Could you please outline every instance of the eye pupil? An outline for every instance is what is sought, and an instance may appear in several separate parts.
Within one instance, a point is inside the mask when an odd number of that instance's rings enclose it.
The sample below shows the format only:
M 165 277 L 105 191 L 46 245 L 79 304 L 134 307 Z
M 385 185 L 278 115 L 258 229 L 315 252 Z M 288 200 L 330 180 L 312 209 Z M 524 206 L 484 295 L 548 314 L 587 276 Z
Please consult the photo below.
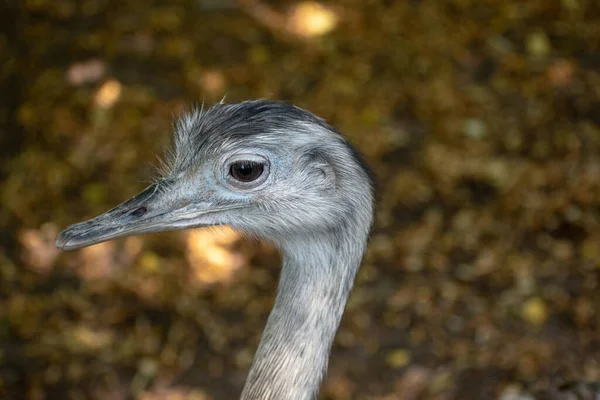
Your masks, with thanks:
M 231 164 L 230 169 L 230 175 L 238 181 L 246 183 L 247 182 L 251 182 L 259 178 L 262 174 L 264 170 L 264 164 L 258 162 L 250 161 L 239 161 Z

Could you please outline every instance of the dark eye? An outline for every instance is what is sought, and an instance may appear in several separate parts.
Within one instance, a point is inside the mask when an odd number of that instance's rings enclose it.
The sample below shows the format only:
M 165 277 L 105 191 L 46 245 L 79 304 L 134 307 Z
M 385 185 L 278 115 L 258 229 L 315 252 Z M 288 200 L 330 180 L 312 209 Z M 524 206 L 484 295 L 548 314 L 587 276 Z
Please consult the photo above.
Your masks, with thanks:
M 247 161 L 238 161 L 231 164 L 229 174 L 236 180 L 240 182 L 246 183 L 254 181 L 259 178 L 263 174 L 264 170 L 264 164 L 259 162 L 251 161 Z

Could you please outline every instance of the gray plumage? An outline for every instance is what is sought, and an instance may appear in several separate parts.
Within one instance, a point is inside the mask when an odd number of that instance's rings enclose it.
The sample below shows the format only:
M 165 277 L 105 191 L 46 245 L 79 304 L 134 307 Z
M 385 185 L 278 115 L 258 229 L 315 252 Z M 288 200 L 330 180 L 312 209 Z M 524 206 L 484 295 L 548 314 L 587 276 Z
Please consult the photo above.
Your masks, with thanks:
M 309 112 L 287 104 L 267 101 L 248 101 L 237 104 L 218 104 L 207 110 L 194 110 L 176 122 L 174 147 L 165 160 L 164 176 L 140 194 L 92 220 L 73 225 L 60 234 L 56 243 L 58 247 L 68 250 L 82 247 L 119 237 L 147 232 L 219 225 L 227 225 L 253 236 L 274 242 L 283 254 L 283 265 L 274 307 L 270 315 L 241 396 L 243 400 L 306 400 L 315 399 L 327 368 L 329 353 L 353 282 L 364 253 L 373 216 L 373 195 L 372 182 L 368 169 L 358 154 L 334 128 Z

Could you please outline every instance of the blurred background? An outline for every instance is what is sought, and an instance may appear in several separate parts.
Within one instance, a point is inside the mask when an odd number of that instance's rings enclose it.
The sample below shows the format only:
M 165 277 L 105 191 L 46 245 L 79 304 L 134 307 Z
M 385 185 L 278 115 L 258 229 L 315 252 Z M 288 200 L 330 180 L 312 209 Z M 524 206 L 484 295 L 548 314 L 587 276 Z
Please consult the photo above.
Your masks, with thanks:
M 53 247 L 58 230 L 110 208 L 143 188 L 153 175 L 157 156 L 170 141 L 171 121 L 193 103 L 267 98 L 288 101 L 312 111 L 338 126 L 365 155 L 378 177 L 379 205 L 371 243 L 336 340 L 321 398 L 330 400 L 479 399 L 539 399 L 566 383 L 600 379 L 600 11 L 596 0 L 348 0 L 313 2 L 250 0 L 5 0 L 0 7 L 0 157 L 0 399 L 192 400 L 237 399 L 275 294 L 280 259 L 273 247 L 246 242 L 234 232 L 185 231 L 133 237 L 63 254 Z

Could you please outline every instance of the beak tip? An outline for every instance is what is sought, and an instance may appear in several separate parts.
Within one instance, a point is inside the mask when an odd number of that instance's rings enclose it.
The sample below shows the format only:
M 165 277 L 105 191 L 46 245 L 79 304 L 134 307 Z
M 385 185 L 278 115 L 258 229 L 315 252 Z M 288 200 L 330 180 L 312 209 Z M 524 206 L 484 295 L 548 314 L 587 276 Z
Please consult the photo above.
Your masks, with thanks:
M 68 246 L 70 238 L 66 235 L 66 231 L 62 231 L 57 237 L 55 241 L 55 247 L 61 250 L 69 250 Z

